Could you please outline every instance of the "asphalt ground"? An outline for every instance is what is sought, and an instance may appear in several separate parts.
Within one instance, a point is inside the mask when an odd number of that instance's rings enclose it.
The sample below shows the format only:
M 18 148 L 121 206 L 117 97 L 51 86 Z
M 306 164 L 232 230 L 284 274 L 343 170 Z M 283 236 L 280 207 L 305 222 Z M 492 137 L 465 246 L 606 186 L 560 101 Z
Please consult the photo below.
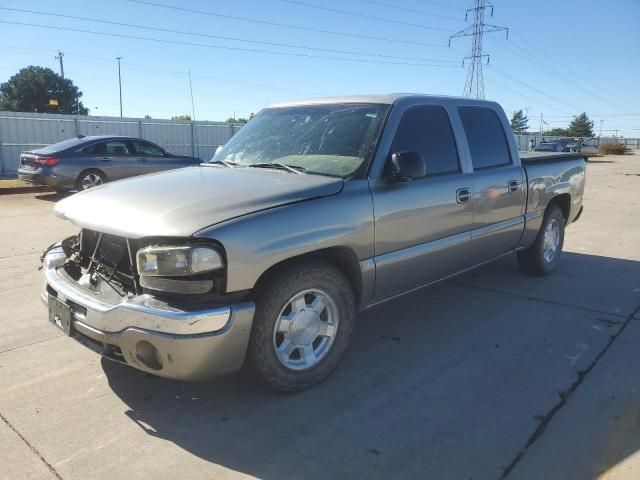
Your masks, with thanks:
M 585 211 L 581 219 L 567 230 L 564 253 L 556 273 L 540 279 L 521 274 L 513 256 L 361 313 L 348 354 L 336 373 L 316 388 L 294 396 L 281 396 L 262 390 L 246 371 L 208 383 L 188 383 L 159 379 L 104 360 L 52 327 L 40 299 L 39 253 L 50 244 L 77 230 L 52 214 L 57 195 L 46 193 L 0 196 L 0 479 L 134 479 L 239 478 L 249 476 L 267 479 L 309 478 L 536 479 L 640 478 L 640 155 L 595 158 L 588 165 Z

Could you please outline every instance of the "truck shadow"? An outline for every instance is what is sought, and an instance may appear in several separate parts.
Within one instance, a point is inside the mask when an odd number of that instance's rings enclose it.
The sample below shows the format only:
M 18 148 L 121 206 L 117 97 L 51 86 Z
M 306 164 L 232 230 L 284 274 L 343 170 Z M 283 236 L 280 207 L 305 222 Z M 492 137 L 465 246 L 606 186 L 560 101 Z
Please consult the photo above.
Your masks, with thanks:
M 627 305 L 639 302 L 631 287 L 640 277 L 640 262 L 565 252 L 559 273 L 543 279 L 520 275 L 512 257 L 379 306 L 361 313 L 349 353 L 339 368 L 323 385 L 293 396 L 281 396 L 263 390 L 246 370 L 210 383 L 187 383 L 158 378 L 103 360 L 103 368 L 113 391 L 128 407 L 127 416 L 148 434 L 166 440 L 202 459 L 242 473 L 266 479 L 294 478 L 499 478 L 542 421 L 542 417 L 557 404 L 560 393 L 567 390 L 624 323 Z M 634 434 L 611 455 L 589 467 L 594 476 L 640 449 L 640 426 L 636 425 Z M 578 343 L 589 347 L 576 363 L 566 357 Z M 613 299 L 618 303 L 606 304 L 606 293 L 615 290 L 625 293 Z M 638 378 L 629 378 L 629 391 L 638 390 Z M 558 302 L 553 291 L 560 289 L 564 301 Z M 640 394 L 628 393 L 634 402 L 640 401 Z M 606 448 L 609 440 L 603 436 L 601 448 Z M 602 301 L 596 308 L 588 302 Z

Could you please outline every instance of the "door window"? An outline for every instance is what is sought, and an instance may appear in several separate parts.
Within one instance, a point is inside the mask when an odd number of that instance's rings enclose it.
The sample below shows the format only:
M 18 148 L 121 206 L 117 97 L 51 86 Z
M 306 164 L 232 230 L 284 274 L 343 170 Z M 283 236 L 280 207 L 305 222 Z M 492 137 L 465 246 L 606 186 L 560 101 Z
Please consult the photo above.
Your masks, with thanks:
M 511 163 L 509 148 L 502 124 L 497 114 L 493 109 L 481 107 L 460 107 L 459 111 L 468 143 L 472 159 L 472 163 L 475 170 L 507 165 Z
M 112 156 L 124 156 L 129 155 L 132 153 L 129 147 L 126 142 L 118 141 L 108 141 L 106 142 L 101 142 L 91 145 L 82 151 L 86 153 L 97 154 Z
M 136 154 L 140 155 L 160 157 L 164 157 L 164 152 L 157 147 L 147 142 L 133 141 L 133 145 L 136 151 Z
M 425 160 L 427 176 L 455 173 L 460 171 L 458 154 L 454 136 L 447 112 L 443 107 L 430 105 L 412 107 L 404 113 L 393 141 L 391 153 L 406 151 L 418 151 Z

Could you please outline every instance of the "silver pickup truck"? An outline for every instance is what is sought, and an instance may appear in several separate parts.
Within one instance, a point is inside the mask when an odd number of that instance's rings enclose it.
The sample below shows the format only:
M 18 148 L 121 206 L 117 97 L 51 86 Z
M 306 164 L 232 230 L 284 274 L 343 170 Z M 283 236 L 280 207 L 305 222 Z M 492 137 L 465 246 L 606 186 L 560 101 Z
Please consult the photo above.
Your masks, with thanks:
M 263 383 L 279 392 L 294 392 L 316 385 L 333 371 L 346 351 L 356 312 L 514 252 L 523 271 L 535 275 L 549 274 L 558 265 L 566 227 L 580 217 L 585 180 L 585 158 L 579 154 L 520 154 L 502 108 L 497 103 L 450 97 L 403 94 L 331 98 L 277 105 L 263 110 L 205 164 L 116 182 L 68 197 L 56 204 L 55 213 L 79 226 L 80 233 L 50 247 L 43 256 L 44 279 L 41 297 L 48 306 L 50 321 L 68 334 L 108 358 L 147 372 L 174 379 L 205 380 L 236 370 L 247 363 Z

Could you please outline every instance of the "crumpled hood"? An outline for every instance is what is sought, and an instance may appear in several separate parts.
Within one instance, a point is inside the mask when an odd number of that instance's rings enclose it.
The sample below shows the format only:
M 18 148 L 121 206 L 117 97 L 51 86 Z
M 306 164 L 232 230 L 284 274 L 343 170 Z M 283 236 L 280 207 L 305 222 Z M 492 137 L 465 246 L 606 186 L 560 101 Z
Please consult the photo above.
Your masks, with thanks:
M 108 184 L 75 194 L 57 203 L 54 210 L 58 216 L 69 220 L 80 227 L 130 238 L 138 238 L 150 236 L 189 236 L 206 227 L 243 215 L 295 202 L 337 194 L 342 190 L 343 179 L 314 175 L 301 175 L 285 172 L 247 168 L 228 168 L 212 166 L 196 166 L 137 177 Z

